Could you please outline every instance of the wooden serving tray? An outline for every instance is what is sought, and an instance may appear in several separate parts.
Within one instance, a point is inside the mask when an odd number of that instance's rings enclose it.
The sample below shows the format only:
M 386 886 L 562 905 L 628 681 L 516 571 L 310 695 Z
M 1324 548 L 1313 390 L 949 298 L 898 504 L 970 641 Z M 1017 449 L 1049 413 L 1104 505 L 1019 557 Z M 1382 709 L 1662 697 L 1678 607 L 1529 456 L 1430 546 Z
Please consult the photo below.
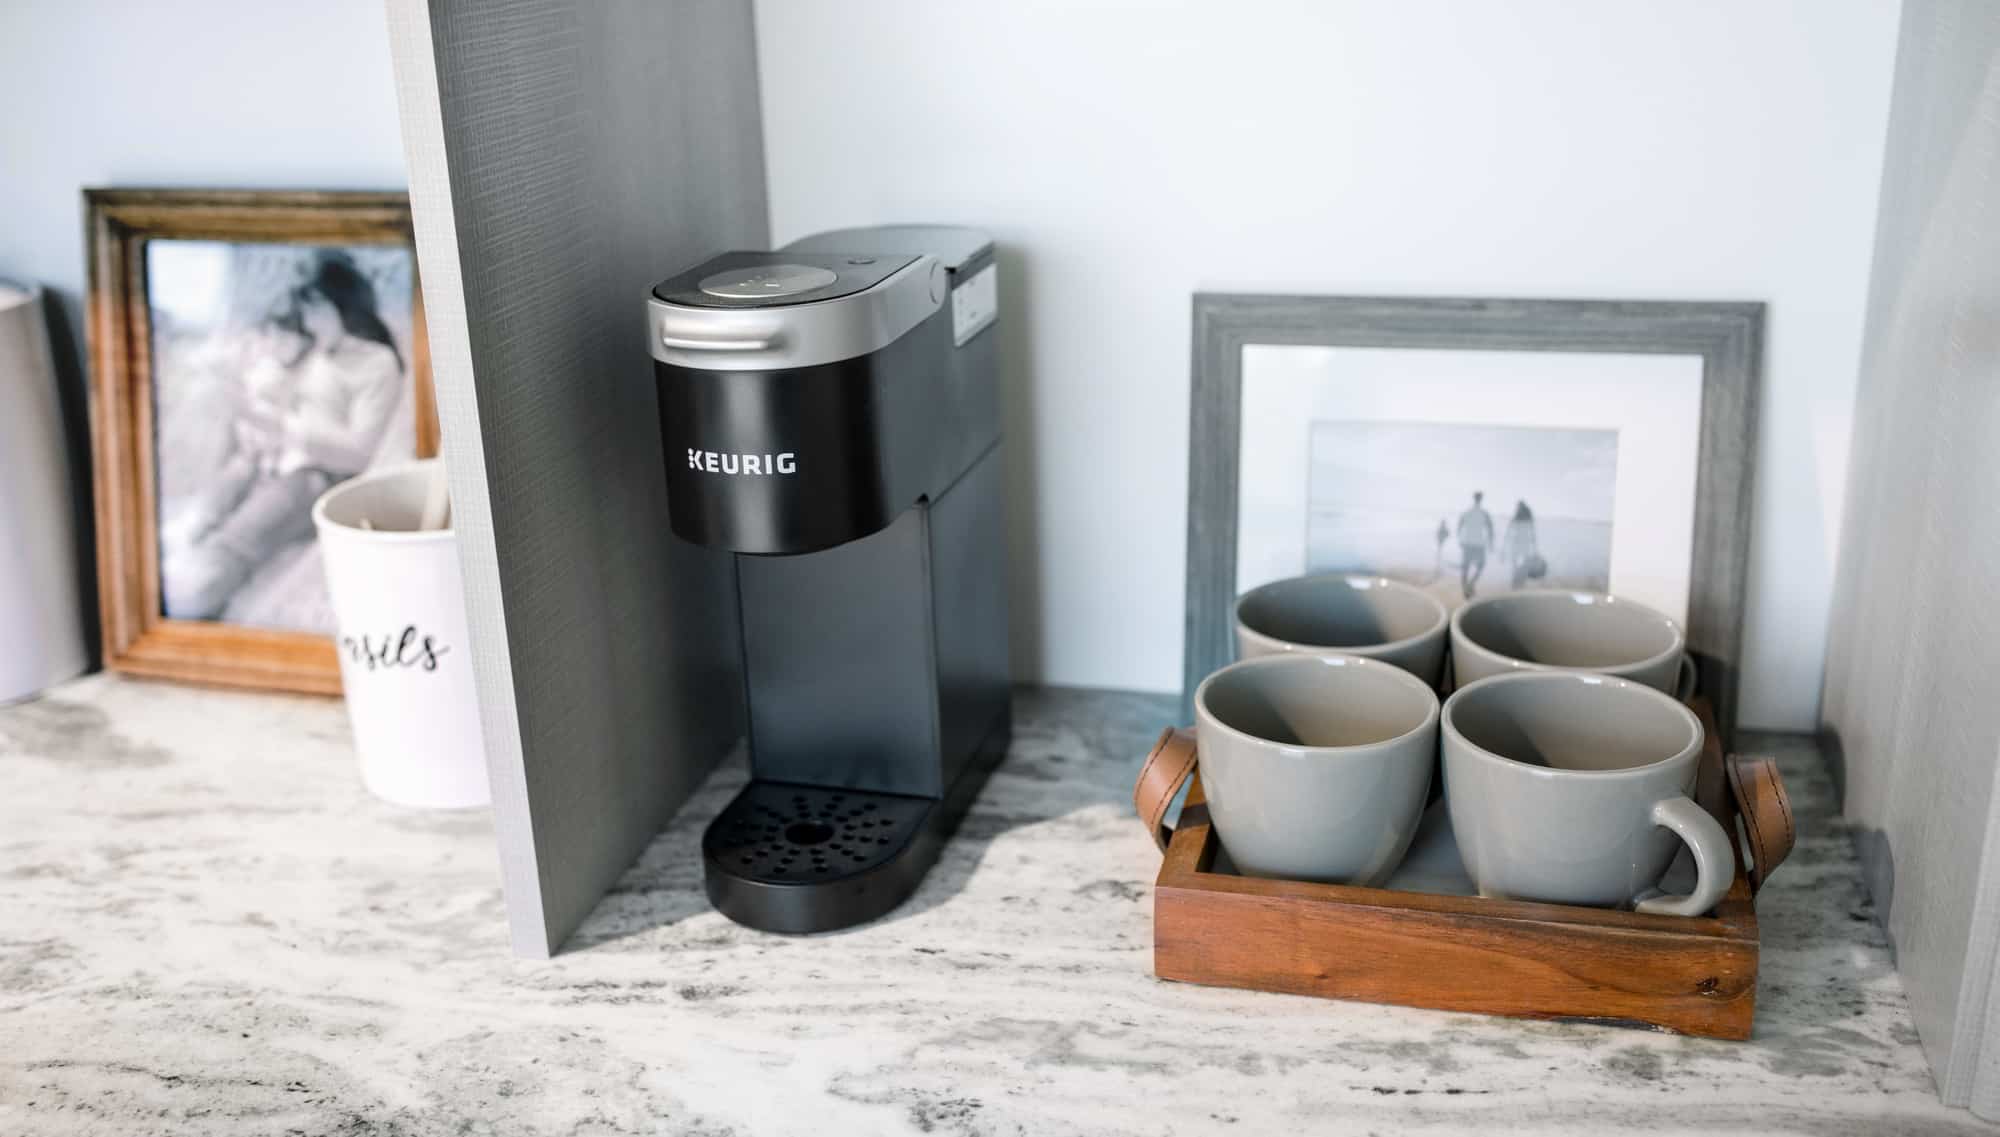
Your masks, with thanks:
M 1177 825 L 1167 840 L 1155 891 L 1154 974 L 1167 980 L 1447 1010 L 1624 1025 L 1726 1039 L 1749 1038 L 1755 1004 L 1759 939 L 1750 866 L 1760 883 L 1783 850 L 1758 867 L 1748 860 L 1712 717 L 1696 699 L 1709 734 L 1696 796 L 1725 826 L 1737 848 L 1737 876 L 1726 897 L 1709 917 L 1678 917 L 1574 906 L 1246 877 L 1216 870 L 1221 847 L 1211 825 L 1197 772 Z M 1773 780 L 1765 790 L 1782 806 L 1782 789 Z M 1155 762 L 1140 774 L 1142 792 Z

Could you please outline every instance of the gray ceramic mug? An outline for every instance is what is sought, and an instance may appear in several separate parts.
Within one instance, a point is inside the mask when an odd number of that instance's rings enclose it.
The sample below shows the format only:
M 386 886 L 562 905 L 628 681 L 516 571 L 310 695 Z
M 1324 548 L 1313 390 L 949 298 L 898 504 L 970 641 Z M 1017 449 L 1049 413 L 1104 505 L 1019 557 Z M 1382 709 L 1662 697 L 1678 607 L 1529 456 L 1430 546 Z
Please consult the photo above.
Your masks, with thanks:
M 1720 824 L 1691 798 L 1705 737 L 1700 721 L 1685 705 L 1647 686 L 1607 676 L 1543 671 L 1496 676 L 1462 687 L 1446 701 L 1441 718 L 1445 797 L 1464 867 L 1482 895 L 1608 907 L 1635 906 L 1641 912 L 1697 916 L 1713 907 L 1728 891 L 1734 876 L 1734 847 Z M 1690 848 L 1698 875 L 1695 890 L 1687 896 L 1655 896 L 1655 888 L 1683 842 Z
M 1631 679 L 1662 692 L 1684 696 L 1692 691 L 1694 674 L 1680 626 L 1669 617 L 1643 605 L 1602 593 L 1535 590 L 1494 595 L 1468 603 L 1453 614 L 1450 629 L 1455 685 L 1461 687 L 1490 676 L 1516 671 L 1596 672 Z
M 1418 587 L 1379 576 L 1332 573 L 1290 578 L 1268 583 L 1241 595 L 1236 606 L 1236 639 L 1239 659 L 1282 653 L 1321 654 L 1335 652 L 1385 660 L 1433 684 L 1439 679 L 1449 623 L 1447 610 L 1439 600 Z
M 1434 763 L 1440 707 L 1433 689 L 1410 673 L 1382 661 L 1347 655 L 1278 654 L 1239 662 L 1215 671 L 1198 688 L 1195 698 L 1198 761 L 1211 819 L 1233 863 L 1247 875 L 1361 884 L 1380 883 L 1398 866 L 1421 820 Z

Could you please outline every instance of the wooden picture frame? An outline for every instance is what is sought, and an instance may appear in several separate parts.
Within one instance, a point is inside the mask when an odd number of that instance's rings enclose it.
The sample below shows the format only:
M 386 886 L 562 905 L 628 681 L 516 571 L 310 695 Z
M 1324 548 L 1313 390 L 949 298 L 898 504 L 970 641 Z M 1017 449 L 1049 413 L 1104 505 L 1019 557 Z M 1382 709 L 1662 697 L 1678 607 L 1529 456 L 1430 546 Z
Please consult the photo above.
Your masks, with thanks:
M 104 661 L 107 668 L 132 674 L 219 685 L 338 695 L 341 688 L 335 647 L 330 636 L 165 616 L 162 603 L 152 333 L 147 298 L 147 245 L 158 239 L 333 246 L 393 245 L 415 249 L 406 193 L 93 189 L 84 191 L 89 263 L 87 323 L 92 377 L 91 423 L 99 590 Z M 421 297 L 413 262 L 408 347 L 416 458 L 437 454 L 439 434 Z
M 1194 301 L 1186 572 L 1183 710 L 1203 677 L 1233 659 L 1233 611 L 1236 589 L 1243 348 L 1258 345 L 1696 356 L 1702 363 L 1687 639 L 1700 673 L 1700 689 L 1712 697 L 1725 748 L 1733 736 L 1741 653 L 1761 372 L 1764 307 L 1761 303 L 1650 302 L 1196 294 Z

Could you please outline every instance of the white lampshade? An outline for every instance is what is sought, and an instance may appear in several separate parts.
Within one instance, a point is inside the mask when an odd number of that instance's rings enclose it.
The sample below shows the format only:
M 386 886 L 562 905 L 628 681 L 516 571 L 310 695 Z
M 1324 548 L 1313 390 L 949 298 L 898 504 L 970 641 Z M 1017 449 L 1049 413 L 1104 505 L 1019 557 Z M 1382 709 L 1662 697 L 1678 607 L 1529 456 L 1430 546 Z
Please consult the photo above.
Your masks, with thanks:
M 0 704 L 31 695 L 81 672 L 87 664 L 81 617 L 72 491 L 62 419 L 40 291 L 0 282 Z

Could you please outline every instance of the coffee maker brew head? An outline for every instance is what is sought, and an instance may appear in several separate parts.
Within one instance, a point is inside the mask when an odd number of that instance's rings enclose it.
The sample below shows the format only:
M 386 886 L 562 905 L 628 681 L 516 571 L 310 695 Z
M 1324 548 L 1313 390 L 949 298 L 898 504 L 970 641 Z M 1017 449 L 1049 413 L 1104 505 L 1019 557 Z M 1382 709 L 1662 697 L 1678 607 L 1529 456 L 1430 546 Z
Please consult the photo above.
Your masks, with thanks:
M 686 540 L 742 553 L 793 554 L 823 550 L 880 531 L 919 500 L 942 491 L 969 462 L 974 425 L 953 385 L 952 272 L 937 255 L 862 247 L 855 251 L 734 252 L 718 257 L 659 284 L 649 299 L 649 330 L 659 386 L 672 531 Z

